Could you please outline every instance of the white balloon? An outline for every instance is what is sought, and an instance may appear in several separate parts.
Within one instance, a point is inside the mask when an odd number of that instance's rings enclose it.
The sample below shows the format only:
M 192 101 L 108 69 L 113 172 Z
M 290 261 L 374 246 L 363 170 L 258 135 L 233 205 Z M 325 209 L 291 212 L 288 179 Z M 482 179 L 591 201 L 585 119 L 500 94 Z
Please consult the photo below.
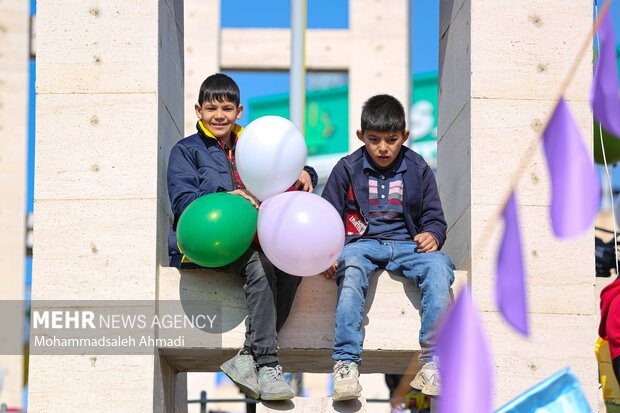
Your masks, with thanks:
M 295 183 L 306 163 L 307 149 L 303 134 L 288 120 L 279 116 L 263 116 L 251 122 L 240 135 L 235 151 L 236 165 L 241 179 L 248 190 L 257 198 L 262 201 L 272 196 L 283 192 Z

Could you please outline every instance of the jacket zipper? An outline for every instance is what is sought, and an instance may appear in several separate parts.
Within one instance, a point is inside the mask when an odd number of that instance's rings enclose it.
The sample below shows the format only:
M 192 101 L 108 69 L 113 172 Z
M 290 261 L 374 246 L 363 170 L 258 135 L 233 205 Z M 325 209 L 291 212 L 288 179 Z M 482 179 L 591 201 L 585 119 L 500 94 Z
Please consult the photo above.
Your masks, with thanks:
M 230 177 L 233 188 L 233 190 L 239 189 L 240 188 L 237 184 L 234 178 L 234 173 L 233 169 L 232 162 L 228 157 L 225 150 L 220 146 L 219 141 L 218 141 L 216 145 L 224 154 L 225 158 L 227 162 Z M 205 137 L 203 133 L 199 129 L 198 134 L 198 135 L 208 149 L 207 141 L 208 137 Z

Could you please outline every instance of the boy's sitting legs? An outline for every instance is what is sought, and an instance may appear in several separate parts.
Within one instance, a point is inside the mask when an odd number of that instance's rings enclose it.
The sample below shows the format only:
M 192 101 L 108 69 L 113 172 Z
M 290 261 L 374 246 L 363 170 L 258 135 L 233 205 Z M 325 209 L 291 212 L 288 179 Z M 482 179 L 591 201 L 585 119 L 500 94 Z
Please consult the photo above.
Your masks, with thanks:
M 419 336 L 421 351 L 419 358 L 422 367 L 410 385 L 430 396 L 435 396 L 439 395 L 440 385 L 439 374 L 433 354 L 435 341 L 433 328 L 443 312 L 447 309 L 451 302 L 450 287 L 454 279 L 453 265 L 449 257 L 440 252 L 419 253 L 415 252 L 416 244 L 412 242 L 401 242 L 393 242 L 393 259 L 386 265 L 386 270 L 402 273 L 406 278 L 413 280 L 420 289 L 421 297 L 421 325 Z
M 338 298 L 336 312 L 335 340 L 332 357 L 335 362 L 333 377 L 334 387 L 333 397 L 334 401 L 353 399 L 361 396 L 362 387 L 359 383 L 358 365 L 361 364 L 361 358 L 363 339 L 361 328 L 364 316 L 365 301 L 369 280 L 373 273 L 378 267 L 377 262 L 383 261 L 378 241 L 371 239 L 362 239 L 345 246 L 339 261 L 336 279 L 338 286 Z
M 248 396 L 255 399 L 259 397 L 265 400 L 284 400 L 293 398 L 294 394 L 287 382 L 284 380 L 277 356 L 276 309 L 276 291 L 277 277 L 275 269 L 262 252 L 250 248 L 243 256 L 222 270 L 243 276 L 246 280 L 244 288 L 248 310 L 248 317 L 246 327 L 246 341 L 243 350 L 232 359 L 222 364 L 221 368 L 240 388 Z M 290 285 L 290 290 L 279 296 L 283 303 L 290 306 L 286 299 L 293 300 L 297 285 Z
M 439 375 L 433 356 L 434 341 L 432 329 L 437 320 L 450 303 L 450 286 L 454 280 L 453 265 L 447 256 L 439 252 L 423 253 L 416 253 L 416 243 L 401 241 L 382 241 L 371 239 L 363 239 L 346 246 L 340 259 L 336 278 L 338 285 L 338 302 L 336 312 L 336 328 L 333 360 L 353 362 L 355 366 L 353 377 L 348 373 L 345 381 L 342 374 L 334 374 L 334 400 L 343 400 L 357 397 L 351 389 L 351 383 L 357 381 L 357 365 L 360 365 L 363 339 L 361 331 L 366 293 L 369 278 L 378 267 L 382 267 L 389 271 L 397 272 L 414 281 L 421 291 L 421 312 L 422 324 L 419 337 L 421 347 L 420 362 L 424 365 L 412 383 L 426 394 L 434 396 L 439 393 Z
M 303 277 L 296 276 L 285 273 L 274 266 L 276 273 L 276 331 L 279 332 L 289 316 L 297 290 L 301 282 Z

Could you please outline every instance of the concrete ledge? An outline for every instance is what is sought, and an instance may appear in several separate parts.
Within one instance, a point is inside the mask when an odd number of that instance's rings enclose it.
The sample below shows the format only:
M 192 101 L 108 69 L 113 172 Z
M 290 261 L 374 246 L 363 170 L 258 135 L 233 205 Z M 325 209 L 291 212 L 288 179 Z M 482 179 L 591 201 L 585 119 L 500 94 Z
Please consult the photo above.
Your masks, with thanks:
M 239 349 L 189 348 L 180 349 L 176 348 L 161 348 L 159 354 L 163 357 L 180 372 L 211 372 L 218 371 L 221 363 L 233 357 Z M 361 373 L 407 374 L 415 375 L 420 367 L 417 358 L 418 351 L 374 350 L 365 349 L 363 365 L 359 368 Z M 278 354 L 280 361 L 286 372 L 295 373 L 331 373 L 334 364 L 331 358 L 332 348 L 326 349 L 293 349 L 281 347 Z
M 221 362 L 231 357 L 242 345 L 244 338 L 246 309 L 243 291 L 243 279 L 234 275 L 205 270 L 181 270 L 162 267 L 159 272 L 159 300 L 179 301 L 181 306 L 187 302 L 208 302 L 221 304 L 222 334 L 215 341 L 212 335 L 200 331 L 189 334 L 185 341 L 186 348 L 165 348 L 160 351 L 179 371 L 217 371 Z M 420 324 L 419 308 L 420 304 L 419 290 L 403 277 L 383 271 L 373 277 L 367 296 L 366 313 L 363 324 L 365 338 L 362 371 L 368 373 L 402 373 L 408 370 L 418 370 L 417 362 L 414 356 L 419 352 L 418 335 Z M 333 341 L 337 288 L 335 282 L 319 276 L 303 278 L 291 313 L 279 336 L 279 355 L 287 371 L 328 372 L 332 369 L 331 352 Z M 453 295 L 467 282 L 467 272 L 457 270 L 455 283 L 452 288 Z
M 297 397 L 289 401 L 263 402 L 256 405 L 256 413 L 265 413 L 285 411 L 300 413 L 314 413 L 318 412 L 325 413 L 358 413 L 367 412 L 367 404 L 365 399 L 361 398 L 354 400 L 335 402 L 329 397 L 318 398 L 306 397 Z

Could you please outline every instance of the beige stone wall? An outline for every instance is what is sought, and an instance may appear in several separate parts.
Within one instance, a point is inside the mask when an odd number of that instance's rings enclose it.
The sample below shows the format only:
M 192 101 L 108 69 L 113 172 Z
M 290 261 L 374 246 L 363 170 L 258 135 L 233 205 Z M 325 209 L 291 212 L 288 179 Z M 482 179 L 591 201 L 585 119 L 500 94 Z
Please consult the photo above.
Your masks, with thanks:
M 394 1 L 357 0 L 349 2 L 350 59 L 349 66 L 349 151 L 354 150 L 362 145 L 355 135 L 355 131 L 360 128 L 361 106 L 372 95 L 387 93 L 399 99 L 405 108 L 410 108 L 411 75 L 409 65 L 409 1 L 404 0 Z
M 549 220 L 550 184 L 541 147 L 528 164 L 518 187 L 517 196 L 527 274 L 531 337 L 525 340 L 508 328 L 499 315 L 494 300 L 495 260 L 503 223 L 498 218 L 511 178 L 530 145 L 540 145 L 537 138 L 556 101 L 560 85 L 591 26 L 593 5 L 587 1 L 522 1 L 518 3 L 499 1 L 444 0 L 441 5 L 438 152 L 439 185 L 449 226 L 448 241 L 445 248 L 455 261 L 457 268 L 469 271 L 474 295 L 481 311 L 493 346 L 497 377 L 496 404 L 505 402 L 525 389 L 564 367 L 569 366 L 576 372 L 592 405 L 596 405 L 597 373 L 593 350 L 596 334 L 594 290 L 594 247 L 592 230 L 576 240 L 559 241 L 552 234 Z M 566 97 L 584 136 L 591 136 L 592 120 L 588 104 L 588 86 L 591 79 L 590 54 L 583 59 Z M 491 238 L 483 239 L 485 227 L 492 219 Z
M 181 0 L 164 0 L 63 2 L 52 0 L 40 0 L 38 4 L 37 107 L 37 133 L 35 184 L 35 216 L 38 224 L 34 234 L 35 249 L 32 298 L 54 300 L 59 308 L 67 308 L 66 300 L 153 300 L 157 297 L 157 266 L 167 260 L 166 241 L 169 224 L 169 210 L 165 182 L 165 173 L 170 146 L 181 137 L 183 129 L 183 4 Z M 184 400 L 183 375 L 174 375 L 177 369 L 155 356 L 37 356 L 30 359 L 29 412 L 59 411 L 80 412 L 87 410 L 124 412 L 145 411 L 162 412 L 185 411 L 186 405 L 175 408 L 175 394 Z
M 349 71 L 349 150 L 353 150 L 362 145 L 354 134 L 360 125 L 361 105 L 374 94 L 385 93 L 395 95 L 408 109 L 410 100 L 409 35 L 409 0 L 389 1 L 357 0 L 349 3 L 349 29 L 308 29 L 306 37 L 306 64 L 308 70 L 324 70 Z M 221 70 L 288 70 L 290 63 L 290 29 L 223 29 L 219 33 L 213 29 L 219 26 L 219 0 L 209 0 L 207 6 L 197 0 L 186 0 L 186 14 L 188 31 L 185 39 L 186 51 L 186 133 L 194 133 L 195 125 L 193 107 L 200 84 L 208 74 Z M 195 26 L 204 23 L 204 28 L 198 31 Z
M 198 100 L 198 93 L 202 82 L 210 75 L 220 71 L 220 0 L 184 0 L 184 17 L 185 21 L 184 40 L 184 58 L 185 62 L 184 79 L 184 113 L 185 117 L 184 128 L 184 136 L 196 133 L 196 115 L 194 107 Z
M 0 227 L 2 231 L 0 238 L 0 293 L 3 300 L 24 300 L 24 282 L 27 170 L 27 138 L 28 84 L 29 74 L 28 69 L 30 26 L 28 2 L 18 0 L 0 1 L 0 85 Z M 22 394 L 24 377 L 23 356 L 0 356 L 0 373 L 3 377 L 3 384 L 0 390 L 0 403 L 4 402 L 10 407 L 22 407 Z M 2 331 L 3 340 L 12 340 L 14 349 L 21 348 L 23 343 L 24 313 L 10 324 L 10 331 Z

